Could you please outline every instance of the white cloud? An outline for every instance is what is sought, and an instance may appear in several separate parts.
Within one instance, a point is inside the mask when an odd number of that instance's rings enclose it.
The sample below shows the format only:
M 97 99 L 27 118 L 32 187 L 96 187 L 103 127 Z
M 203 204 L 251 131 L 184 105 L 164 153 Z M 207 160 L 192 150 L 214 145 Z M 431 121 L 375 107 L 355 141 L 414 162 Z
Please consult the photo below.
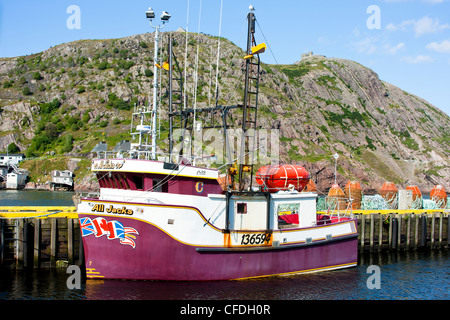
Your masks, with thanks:
M 410 20 L 406 20 L 396 25 L 391 23 L 386 26 L 386 29 L 390 31 L 407 31 L 411 26 L 414 31 L 416 37 L 418 37 L 425 34 L 434 33 L 448 29 L 450 29 L 450 24 L 441 24 L 439 20 L 426 16 L 416 20 L 412 19 Z
M 354 45 L 359 53 L 364 53 L 369 55 L 375 52 L 377 48 L 375 43 L 377 42 L 376 38 L 370 37 L 365 38 L 365 39 L 355 42 Z
M 367 55 L 376 54 L 382 54 L 395 55 L 401 50 L 406 47 L 405 43 L 401 42 L 395 45 L 391 45 L 390 43 L 385 40 L 381 39 L 378 37 L 367 37 L 353 43 L 353 47 L 357 50 L 358 53 L 362 53 Z
M 390 31 L 406 31 L 408 26 L 413 25 L 414 25 L 415 21 L 416 20 L 407 20 L 397 25 L 391 23 L 386 26 L 386 29 Z
M 431 4 L 439 4 L 450 0 L 418 0 L 419 2 Z M 390 3 L 407 2 L 414 2 L 417 0 L 384 0 L 385 2 Z
M 443 40 L 443 41 L 439 43 L 437 42 L 433 42 L 429 43 L 426 47 L 427 49 L 441 53 L 450 53 L 450 41 L 448 40 Z
M 395 54 L 401 49 L 405 47 L 405 43 L 401 42 L 402 43 L 398 43 L 396 46 L 392 46 L 388 44 L 386 44 L 383 46 L 383 50 L 385 53 L 394 55 Z
M 442 3 L 446 1 L 449 1 L 447 0 L 421 0 L 421 2 L 433 4 L 437 4 Z
M 423 55 L 419 55 L 415 57 L 403 57 L 401 60 L 405 62 L 410 64 L 429 63 L 433 62 L 433 60 L 431 57 Z
M 427 16 L 420 19 L 415 23 L 414 28 L 416 36 L 418 36 L 429 33 L 433 33 L 447 29 L 450 29 L 450 25 L 448 24 L 440 24 L 438 19 L 429 18 Z

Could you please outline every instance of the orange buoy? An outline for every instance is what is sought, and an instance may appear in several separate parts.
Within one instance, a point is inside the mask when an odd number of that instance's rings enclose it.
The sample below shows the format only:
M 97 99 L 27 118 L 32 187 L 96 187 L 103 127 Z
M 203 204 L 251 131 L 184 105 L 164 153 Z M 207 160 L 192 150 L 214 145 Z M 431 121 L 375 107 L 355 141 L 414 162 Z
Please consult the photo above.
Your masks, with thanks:
M 345 195 L 349 198 L 353 199 L 352 204 L 352 209 L 356 210 L 361 209 L 362 193 L 361 184 L 357 181 L 348 181 L 348 182 L 344 188 Z
M 380 195 L 384 198 L 390 209 L 396 209 L 397 205 L 395 204 L 398 202 L 394 201 L 397 199 L 398 190 L 394 183 L 392 182 L 385 182 L 382 186 L 380 190 Z
M 302 191 L 305 187 L 310 179 L 310 175 L 305 168 L 297 165 L 283 164 L 285 165 L 274 165 L 264 166 L 259 169 L 256 174 L 255 181 L 260 185 L 264 185 L 266 189 L 270 192 L 274 192 L 288 190 L 290 185 L 294 186 L 295 190 Z
M 441 185 L 437 185 L 431 190 L 430 195 L 430 200 L 433 200 L 438 206 L 438 208 L 446 208 L 447 204 L 447 195 L 445 190 L 443 186 Z
M 344 193 L 343 191 L 338 184 L 333 184 L 329 191 L 327 199 L 327 207 L 331 210 L 343 210 L 347 208 L 347 198 Z

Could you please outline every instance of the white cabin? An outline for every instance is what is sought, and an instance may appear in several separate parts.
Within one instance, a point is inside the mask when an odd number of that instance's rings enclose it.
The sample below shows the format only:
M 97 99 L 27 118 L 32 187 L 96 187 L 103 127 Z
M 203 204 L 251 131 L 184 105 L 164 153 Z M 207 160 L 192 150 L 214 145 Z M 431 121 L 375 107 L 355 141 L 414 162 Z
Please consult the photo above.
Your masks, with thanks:
M 18 165 L 24 159 L 24 155 L 22 154 L 0 154 L 0 165 L 6 166 L 7 165 Z

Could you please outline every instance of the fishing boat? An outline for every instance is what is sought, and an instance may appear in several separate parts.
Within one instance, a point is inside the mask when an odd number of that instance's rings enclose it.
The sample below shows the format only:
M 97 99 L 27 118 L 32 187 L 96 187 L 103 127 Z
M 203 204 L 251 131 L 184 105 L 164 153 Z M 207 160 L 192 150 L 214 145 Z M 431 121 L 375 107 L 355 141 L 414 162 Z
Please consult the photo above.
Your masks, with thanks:
M 159 69 L 168 75 L 169 90 L 169 152 L 165 155 L 158 154 L 156 148 L 156 98 L 152 107 L 135 107 L 133 114 L 132 133 L 139 141 L 115 152 L 99 151 L 90 168 L 97 176 L 100 188 L 99 194 L 81 195 L 76 202 L 84 248 L 87 278 L 198 281 L 242 279 L 322 271 L 352 267 L 357 264 L 357 221 L 350 216 L 322 215 L 316 213 L 317 193 L 304 190 L 310 178 L 309 173 L 298 165 L 282 164 L 270 164 L 257 169 L 252 152 L 256 118 L 261 53 L 265 51 L 265 43 L 257 44 L 255 40 L 255 13 L 251 10 L 248 15 L 247 54 L 243 57 L 245 64 L 244 104 L 229 106 L 216 105 L 212 107 L 196 109 L 179 100 L 184 98 L 181 70 L 172 49 L 170 32 L 167 50 L 168 61 L 155 66 L 154 79 Z M 230 145 L 228 134 L 231 127 L 226 115 L 232 110 L 241 110 L 241 144 L 233 155 L 228 155 L 223 169 L 197 165 L 195 159 L 175 148 L 174 130 L 179 123 L 182 134 L 199 129 L 191 115 L 221 113 L 224 146 Z M 150 114 L 152 124 L 145 124 Z M 177 141 L 185 141 L 183 134 Z

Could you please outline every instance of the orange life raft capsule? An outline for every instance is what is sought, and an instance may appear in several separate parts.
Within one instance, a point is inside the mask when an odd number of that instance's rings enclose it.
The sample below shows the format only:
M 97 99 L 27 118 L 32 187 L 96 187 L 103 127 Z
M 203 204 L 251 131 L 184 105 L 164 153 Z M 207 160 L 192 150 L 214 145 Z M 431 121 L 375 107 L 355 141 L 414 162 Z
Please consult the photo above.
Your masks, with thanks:
M 310 179 L 307 184 L 303 191 L 304 192 L 316 192 L 317 190 L 317 188 L 313 180 L 314 179 Z
M 345 195 L 343 191 L 338 184 L 333 184 L 329 191 L 327 198 L 327 207 L 331 210 L 345 210 L 347 207 L 347 198 Z
M 362 193 L 361 184 L 357 181 L 348 181 L 348 182 L 344 188 L 345 195 L 349 198 L 353 199 L 352 205 L 352 209 L 357 210 L 361 209 Z
M 398 190 L 394 183 L 392 182 L 384 182 L 380 190 L 380 195 L 387 200 L 390 200 L 396 196 L 397 196 Z
M 447 204 L 447 195 L 445 190 L 443 186 L 441 185 L 437 185 L 431 190 L 430 195 L 430 200 L 431 200 L 435 201 L 439 208 L 446 208 Z
M 410 190 L 412 191 L 413 209 L 422 209 L 422 195 L 420 190 L 417 185 L 411 185 L 406 187 L 406 190 Z
M 397 209 L 398 205 L 397 204 L 397 198 L 398 190 L 394 183 L 392 182 L 385 182 L 382 186 L 380 190 L 380 195 L 384 198 L 389 209 Z
M 272 165 L 264 166 L 259 169 L 256 174 L 256 182 L 260 185 L 264 185 L 267 191 L 274 192 L 288 190 L 289 186 L 293 185 L 295 190 L 302 191 L 305 187 L 310 179 L 310 175 L 305 168 L 297 165 L 283 164 L 285 165 Z

